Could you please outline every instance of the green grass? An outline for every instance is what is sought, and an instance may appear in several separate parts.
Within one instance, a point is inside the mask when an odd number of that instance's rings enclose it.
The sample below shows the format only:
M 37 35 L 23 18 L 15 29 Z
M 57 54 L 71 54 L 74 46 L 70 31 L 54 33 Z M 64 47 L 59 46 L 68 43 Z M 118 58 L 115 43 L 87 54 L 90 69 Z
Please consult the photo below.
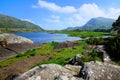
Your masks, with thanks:
M 36 52 L 34 48 L 33 50 L 29 50 L 23 54 L 24 53 L 18 53 L 16 56 L 12 57 L 9 58 L 2 61 L 0 61 L 0 68 L 7 66 L 8 66 L 8 65 L 21 60 L 29 57 L 30 56 L 35 56 L 36 54 Z
M 38 65 L 52 63 L 63 65 L 71 58 L 73 58 L 76 54 L 80 54 L 85 51 L 85 50 L 82 48 L 88 44 L 84 41 L 82 41 L 82 43 L 78 46 L 73 47 L 76 49 L 70 48 L 66 48 L 56 51 L 53 50 L 53 48 L 54 46 L 49 43 L 48 43 L 43 46 L 41 46 L 43 47 L 37 50 L 40 54 L 42 51 L 42 55 L 50 54 L 48 55 L 52 56 L 48 59 L 50 60 L 46 60 L 37 64 Z
M 54 31 L 52 32 L 59 33 L 68 34 L 70 36 L 85 37 L 96 37 L 100 36 L 109 35 L 109 33 L 103 32 L 99 32 L 85 31 L 78 31 L 80 32 L 76 31 L 68 31 L 62 30 L 64 31 Z

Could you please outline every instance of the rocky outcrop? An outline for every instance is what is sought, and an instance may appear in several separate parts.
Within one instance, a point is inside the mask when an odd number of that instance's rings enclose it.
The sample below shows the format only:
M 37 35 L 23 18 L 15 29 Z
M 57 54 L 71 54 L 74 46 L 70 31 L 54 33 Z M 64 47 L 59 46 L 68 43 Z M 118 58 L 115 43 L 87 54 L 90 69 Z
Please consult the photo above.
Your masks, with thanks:
M 3 33 L 5 34 L 0 34 L 0 41 L 3 41 L 1 40 L 6 39 L 8 44 L 17 43 L 33 43 L 33 41 L 24 37 L 18 36 L 17 36 L 13 34 Z
M 5 34 L 0 34 L 0 44 L 1 42 L 0 47 L 0 60 L 7 58 L 11 56 L 13 56 L 17 54 L 18 53 L 22 52 L 23 53 L 30 49 L 32 49 L 38 46 L 34 44 L 32 40 L 31 42 L 31 40 L 24 37 L 18 36 L 17 36 L 13 34 L 3 33 Z M 4 47 L 3 45 L 4 41 L 7 45 Z
M 81 69 L 79 75 L 81 77 L 85 80 L 120 80 L 120 76 L 119 78 L 120 74 L 119 71 L 120 73 L 120 67 L 118 66 L 106 63 L 99 62 L 97 61 L 98 62 L 93 63 L 95 62 L 88 62 L 84 63 L 84 64 Z
M 13 80 L 120 80 L 120 72 L 119 74 L 120 70 L 120 67 L 118 66 L 107 63 L 100 62 L 96 61 L 97 62 L 90 61 L 92 62 L 87 62 L 85 63 L 81 66 L 70 65 L 66 65 L 63 67 L 59 65 L 55 64 L 45 64 L 38 67 L 33 68 L 32 70 L 28 71 L 23 74 L 19 75 L 19 76 L 14 78 Z
M 97 46 L 96 46 L 93 52 L 96 53 L 101 56 L 101 57 L 104 63 L 105 62 L 110 62 L 111 61 L 110 57 L 107 53 L 105 49 L 105 46 L 103 45 L 99 45 Z
M 72 47 L 73 48 L 75 46 L 80 45 L 76 42 L 66 41 L 67 42 L 60 43 L 54 47 L 54 50 L 60 50 L 60 49 Z
M 15 80 L 82 80 L 84 79 L 74 76 L 78 74 L 80 67 L 81 66 L 75 66 L 67 65 L 64 67 L 61 66 L 56 64 L 46 64 L 42 65 L 38 67 L 33 68 L 33 69 L 21 75 L 14 79 Z

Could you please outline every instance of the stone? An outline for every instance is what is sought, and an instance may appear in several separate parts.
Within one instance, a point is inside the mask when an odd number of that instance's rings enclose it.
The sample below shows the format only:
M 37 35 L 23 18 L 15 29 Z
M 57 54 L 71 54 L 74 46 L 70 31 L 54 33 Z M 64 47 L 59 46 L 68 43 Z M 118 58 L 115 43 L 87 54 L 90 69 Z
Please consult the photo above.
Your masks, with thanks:
M 70 59 L 67 64 L 76 65 L 77 65 L 81 57 L 83 57 L 83 55 L 81 54 L 76 54 L 74 58 Z
M 73 79 L 78 80 L 82 80 L 82 79 L 75 76 L 73 76 L 78 74 L 78 73 L 70 68 L 69 67 L 71 66 L 67 67 L 63 67 L 59 65 L 55 64 L 46 64 L 42 65 L 38 67 L 38 66 L 22 74 L 13 80 L 67 80 L 65 79 L 71 80 L 75 80 Z
M 7 76 L 5 80 L 12 80 L 20 74 L 15 73 L 11 73 L 12 74 L 8 75 L 8 78 Z
M 110 57 L 107 53 L 105 49 L 105 46 L 103 45 L 99 45 L 95 47 L 94 52 L 95 53 L 97 53 L 100 57 L 101 55 L 101 57 L 104 63 L 105 62 L 110 62 L 111 61 Z
M 105 63 L 101 62 L 96 61 L 96 63 L 95 64 L 92 60 L 91 62 L 87 62 L 83 64 L 82 68 L 80 69 L 79 76 L 83 78 L 85 80 L 120 80 L 120 76 L 119 78 L 120 74 L 120 72 L 119 74 L 120 70 L 120 66 L 118 66 L 107 63 L 103 62 Z
M 54 50 L 60 50 L 64 48 L 70 48 L 70 47 L 74 49 L 75 49 L 74 46 L 80 45 L 76 42 L 68 41 L 60 43 L 54 47 Z

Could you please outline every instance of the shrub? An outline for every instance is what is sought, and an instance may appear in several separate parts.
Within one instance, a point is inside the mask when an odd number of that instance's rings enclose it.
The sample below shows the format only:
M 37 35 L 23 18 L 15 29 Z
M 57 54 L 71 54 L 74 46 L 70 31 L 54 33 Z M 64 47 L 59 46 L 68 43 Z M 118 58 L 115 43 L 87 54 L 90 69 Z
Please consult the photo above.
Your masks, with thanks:
M 107 47 L 107 51 L 110 55 L 113 59 L 114 57 L 114 60 L 118 60 L 116 61 L 120 60 L 120 35 L 117 35 L 117 36 L 109 38 L 106 43 L 105 46 Z
M 25 55 L 22 53 L 18 53 L 16 56 L 16 58 L 23 57 Z
M 55 46 L 60 43 L 53 41 L 52 41 L 51 45 L 54 46 Z

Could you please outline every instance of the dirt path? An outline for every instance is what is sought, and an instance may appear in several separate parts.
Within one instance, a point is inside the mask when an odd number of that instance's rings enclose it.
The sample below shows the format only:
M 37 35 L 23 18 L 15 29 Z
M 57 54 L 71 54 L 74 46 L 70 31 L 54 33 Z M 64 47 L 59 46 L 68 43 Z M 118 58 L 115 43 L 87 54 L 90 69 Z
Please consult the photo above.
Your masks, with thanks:
M 35 65 L 39 62 L 44 61 L 42 60 L 46 60 L 50 57 L 49 56 L 45 56 L 37 55 L 36 56 L 32 56 L 23 60 L 16 62 L 11 64 L 6 67 L 2 68 L 0 68 L 0 80 L 4 80 L 9 74 L 14 73 L 22 73 L 26 71 L 31 68 L 31 67 Z

